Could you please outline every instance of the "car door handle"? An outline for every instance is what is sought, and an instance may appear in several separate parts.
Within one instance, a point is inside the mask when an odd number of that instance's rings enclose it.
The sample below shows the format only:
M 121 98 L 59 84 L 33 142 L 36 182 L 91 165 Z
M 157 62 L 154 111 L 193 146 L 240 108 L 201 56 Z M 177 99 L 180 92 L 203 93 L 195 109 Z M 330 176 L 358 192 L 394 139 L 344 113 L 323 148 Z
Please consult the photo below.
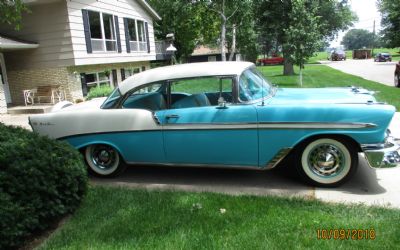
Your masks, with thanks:
M 169 114 L 171 115 L 166 115 L 166 119 L 173 119 L 176 118 L 174 119 L 179 118 L 179 115 L 173 114 Z

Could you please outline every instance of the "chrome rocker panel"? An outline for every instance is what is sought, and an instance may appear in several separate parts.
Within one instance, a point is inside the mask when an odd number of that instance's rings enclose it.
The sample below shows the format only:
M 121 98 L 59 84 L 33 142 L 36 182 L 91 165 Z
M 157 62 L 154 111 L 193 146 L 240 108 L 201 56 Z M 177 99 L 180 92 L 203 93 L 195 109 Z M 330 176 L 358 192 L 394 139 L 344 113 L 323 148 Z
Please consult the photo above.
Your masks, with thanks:
M 364 156 L 368 163 L 371 168 L 391 168 L 400 166 L 400 146 L 393 137 L 388 136 L 384 143 L 376 144 L 368 144 L 360 145 L 364 153 Z

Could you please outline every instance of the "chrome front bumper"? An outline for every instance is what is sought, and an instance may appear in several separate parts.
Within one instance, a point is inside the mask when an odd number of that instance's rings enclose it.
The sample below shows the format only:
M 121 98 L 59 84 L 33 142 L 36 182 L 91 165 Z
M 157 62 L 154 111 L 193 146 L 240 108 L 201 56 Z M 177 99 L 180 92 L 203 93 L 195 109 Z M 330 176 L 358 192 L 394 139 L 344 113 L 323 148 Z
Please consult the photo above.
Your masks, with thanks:
M 400 166 L 400 144 L 399 146 L 400 141 L 396 140 L 389 135 L 385 140 L 385 142 L 380 144 L 367 144 L 361 145 L 362 151 L 363 149 L 364 156 L 368 163 L 371 168 L 390 168 Z

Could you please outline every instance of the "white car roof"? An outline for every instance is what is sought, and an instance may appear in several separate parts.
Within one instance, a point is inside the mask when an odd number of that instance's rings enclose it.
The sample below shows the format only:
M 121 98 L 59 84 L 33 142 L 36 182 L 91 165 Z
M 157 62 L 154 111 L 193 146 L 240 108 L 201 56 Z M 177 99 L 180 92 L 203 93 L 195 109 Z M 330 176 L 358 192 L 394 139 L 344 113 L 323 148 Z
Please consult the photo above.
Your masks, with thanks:
M 161 67 L 148 70 L 134 75 L 130 77 L 125 80 L 120 84 L 119 89 L 122 95 L 123 95 L 130 90 L 144 84 L 148 83 L 155 82 L 172 79 L 178 79 L 195 77 L 206 76 L 240 75 L 244 70 L 254 65 L 253 63 L 247 62 L 204 62 L 202 63 L 192 63 L 169 66 Z

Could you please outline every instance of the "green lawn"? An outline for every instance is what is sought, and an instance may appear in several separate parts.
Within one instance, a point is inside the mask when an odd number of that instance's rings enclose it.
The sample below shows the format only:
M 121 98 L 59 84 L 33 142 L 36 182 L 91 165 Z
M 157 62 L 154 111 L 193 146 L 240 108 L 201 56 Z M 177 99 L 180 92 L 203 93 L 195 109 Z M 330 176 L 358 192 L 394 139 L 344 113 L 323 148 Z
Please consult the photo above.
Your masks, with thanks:
M 376 95 L 378 101 L 386 102 L 392 105 L 396 106 L 397 110 L 400 110 L 400 88 L 388 86 L 372 81 L 366 80 L 360 77 L 344 73 L 324 65 L 307 65 L 303 73 L 303 87 L 307 88 L 318 87 L 338 87 L 357 86 L 378 92 Z M 257 68 L 274 84 L 276 84 L 280 87 L 299 87 L 298 83 L 299 75 L 289 76 L 282 76 L 283 66 L 265 66 Z M 298 72 L 298 68 L 295 68 L 296 72 Z
M 400 60 L 400 47 L 398 48 L 390 48 L 392 49 L 384 48 L 375 48 L 373 52 L 375 56 L 377 53 L 384 52 L 389 52 L 392 56 L 393 60 Z M 329 53 L 325 52 L 316 52 L 314 56 L 309 59 L 307 63 L 310 64 L 316 64 L 320 63 L 317 61 L 326 60 L 328 59 Z M 352 52 L 351 50 L 347 50 L 345 51 L 346 55 L 347 60 L 348 59 L 352 59 Z
M 350 206 L 327 204 L 316 201 L 273 197 L 233 196 L 209 193 L 194 193 L 167 191 L 149 191 L 118 188 L 92 187 L 81 207 L 71 219 L 39 249 L 206 249 L 301 249 L 305 248 L 318 249 L 393 249 L 400 245 L 399 210 L 395 210 L 357 205 Z M 317 229 L 354 229 L 373 230 L 376 236 L 375 240 L 367 239 L 356 240 L 346 239 L 317 239 Z M 220 210 L 225 209 L 225 214 Z

